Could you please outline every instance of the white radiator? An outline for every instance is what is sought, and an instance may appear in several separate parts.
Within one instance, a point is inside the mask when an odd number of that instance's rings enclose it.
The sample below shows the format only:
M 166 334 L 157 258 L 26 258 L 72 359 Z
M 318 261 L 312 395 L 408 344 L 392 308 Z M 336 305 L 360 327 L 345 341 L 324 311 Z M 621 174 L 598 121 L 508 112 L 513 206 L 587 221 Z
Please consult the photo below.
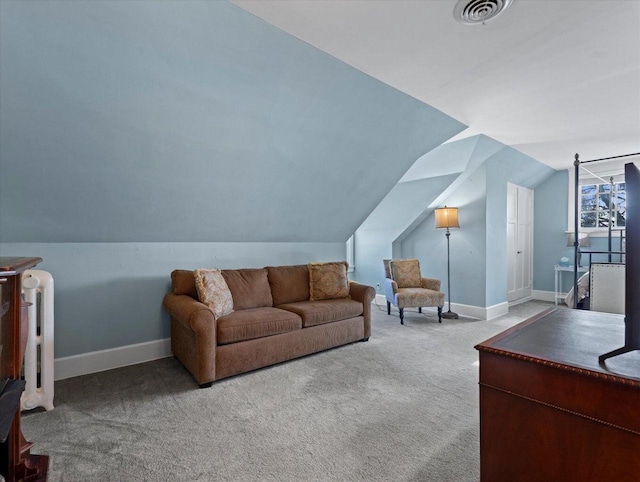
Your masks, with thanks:
M 25 301 L 32 304 L 28 307 L 28 335 L 24 360 L 24 374 L 26 386 L 21 398 L 21 410 L 29 410 L 41 406 L 48 410 L 53 410 L 54 384 L 54 282 L 50 273 L 40 270 L 26 270 L 23 275 L 22 288 Z

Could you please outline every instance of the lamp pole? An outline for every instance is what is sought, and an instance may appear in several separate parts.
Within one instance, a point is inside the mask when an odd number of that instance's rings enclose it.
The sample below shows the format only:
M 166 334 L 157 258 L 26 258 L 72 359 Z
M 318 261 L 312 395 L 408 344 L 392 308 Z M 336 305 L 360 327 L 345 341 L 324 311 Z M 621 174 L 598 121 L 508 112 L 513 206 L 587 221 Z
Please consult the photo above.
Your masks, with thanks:
M 451 311 L 451 302 L 450 279 L 450 232 L 449 227 L 446 228 L 447 248 L 447 266 L 448 302 L 448 311 L 442 314 L 442 317 L 446 319 L 458 319 L 459 317 L 457 313 Z

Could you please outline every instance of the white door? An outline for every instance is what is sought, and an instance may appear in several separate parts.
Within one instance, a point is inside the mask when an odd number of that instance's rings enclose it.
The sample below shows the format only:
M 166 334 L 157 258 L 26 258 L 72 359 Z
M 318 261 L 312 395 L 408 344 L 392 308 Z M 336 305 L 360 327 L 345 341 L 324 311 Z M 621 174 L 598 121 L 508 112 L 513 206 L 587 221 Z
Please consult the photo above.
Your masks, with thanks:
M 533 206 L 534 192 L 529 189 L 509 183 L 507 197 L 507 267 L 508 271 L 507 284 L 507 301 L 513 301 L 523 299 L 531 296 L 532 292 L 533 237 Z

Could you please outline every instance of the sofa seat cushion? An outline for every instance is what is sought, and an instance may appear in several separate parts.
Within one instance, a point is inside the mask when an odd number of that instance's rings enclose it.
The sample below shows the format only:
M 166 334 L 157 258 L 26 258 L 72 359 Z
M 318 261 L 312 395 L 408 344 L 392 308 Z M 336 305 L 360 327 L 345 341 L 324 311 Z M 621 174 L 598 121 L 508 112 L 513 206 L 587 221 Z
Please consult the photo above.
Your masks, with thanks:
M 228 315 L 218 318 L 217 323 L 217 344 L 222 345 L 227 344 L 284 333 L 302 328 L 302 320 L 298 315 L 290 311 L 269 307 L 261 307 L 235 311 Z
M 397 293 L 395 294 L 396 306 L 400 308 L 409 307 L 427 307 L 444 306 L 445 301 L 443 292 L 422 288 L 399 288 Z
M 292 312 L 298 315 L 302 318 L 302 327 L 308 327 L 323 324 L 346 319 L 362 315 L 364 310 L 362 303 L 349 299 L 334 299 L 332 300 L 306 301 L 279 305 L 278 308 Z

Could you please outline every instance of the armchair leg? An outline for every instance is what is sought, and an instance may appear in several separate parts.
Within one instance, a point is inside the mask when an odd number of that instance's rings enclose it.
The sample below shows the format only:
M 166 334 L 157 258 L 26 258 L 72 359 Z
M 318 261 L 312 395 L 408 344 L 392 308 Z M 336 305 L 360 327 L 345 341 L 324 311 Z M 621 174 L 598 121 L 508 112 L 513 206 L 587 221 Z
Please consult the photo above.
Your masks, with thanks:
M 418 307 L 418 311 L 421 315 L 422 311 L 422 307 Z
M 443 322 L 442 321 L 442 307 L 439 306 L 438 309 L 438 315 L 439 323 Z
M 403 319 L 404 315 L 403 308 L 399 308 L 399 310 L 400 320 L 402 325 L 404 324 Z
M 387 302 L 387 314 L 390 315 L 391 313 L 391 304 L 388 300 Z

